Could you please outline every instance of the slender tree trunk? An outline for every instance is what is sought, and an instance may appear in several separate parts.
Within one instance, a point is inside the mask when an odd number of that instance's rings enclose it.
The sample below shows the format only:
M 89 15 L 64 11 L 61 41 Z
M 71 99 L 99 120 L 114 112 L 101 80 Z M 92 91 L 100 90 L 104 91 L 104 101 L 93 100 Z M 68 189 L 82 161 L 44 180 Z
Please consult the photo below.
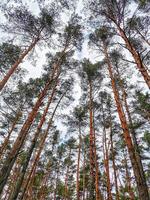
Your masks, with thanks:
M 29 174 L 23 189 L 22 196 L 21 194 L 20 200 L 22 200 L 24 197 L 25 193 L 28 189 L 30 186 L 31 177 L 34 177 L 33 172 L 36 168 L 36 166 L 38 162 L 42 151 L 45 143 L 45 141 L 49 132 L 49 130 L 51 126 L 53 119 L 58 107 L 61 102 L 61 101 L 65 95 L 68 89 L 68 87 L 64 93 L 63 93 L 58 102 L 55 108 L 49 121 L 48 120 L 48 125 L 43 137 L 39 146 L 39 149 L 36 156 L 35 157 L 33 164 L 31 168 L 31 170 Z
M 41 184 L 40 190 L 38 196 L 38 200 L 42 200 L 45 199 L 45 194 L 46 196 L 45 191 L 42 190 L 46 187 L 46 184 L 48 180 L 51 170 L 51 161 L 49 160 L 48 164 L 48 168 L 46 173 L 42 179 L 41 183 L 40 186 Z
M 145 81 L 149 88 L 150 90 L 150 75 L 149 75 L 147 70 L 142 62 L 142 60 L 139 53 L 136 50 L 132 45 L 126 35 L 123 29 L 120 28 L 122 27 L 117 26 L 121 37 L 122 37 L 126 45 L 126 46 L 132 55 L 136 64 L 138 69 L 142 75 Z
M 67 169 L 65 179 L 65 189 L 64 200 L 68 200 L 68 180 L 69 172 L 70 168 L 69 165 L 67 165 Z M 70 161 L 71 153 L 71 146 L 69 150 L 69 154 L 68 157 Z
M 10 192 L 8 198 L 8 200 L 10 200 L 12 194 L 13 194 L 15 187 L 16 182 L 18 177 L 19 177 L 21 169 L 21 163 L 19 161 L 18 159 L 12 173 L 12 179 L 11 177 L 12 183 L 12 184 Z
M 90 170 L 91 180 L 91 184 L 90 189 L 91 187 L 90 196 L 91 200 L 94 198 L 94 191 L 95 175 L 95 164 L 94 149 L 94 134 L 93 127 L 94 129 L 93 122 L 93 106 L 92 91 L 92 82 L 93 81 L 89 80 L 89 106 L 90 122 Z
M 107 181 L 107 194 L 108 200 L 112 200 L 111 186 L 110 177 L 109 162 L 109 154 L 107 145 L 106 130 L 105 126 L 106 122 L 105 117 L 103 106 L 103 103 L 101 103 L 102 111 L 102 116 L 104 125 L 103 130 L 104 135 L 103 144 L 104 145 L 103 149 L 104 153 L 103 152 L 104 156 L 104 164 L 106 173 Z
M 86 152 L 84 147 L 84 154 L 83 167 L 83 200 L 85 200 L 85 183 L 86 179 L 84 178 L 86 178 L 85 169 L 85 160 Z
M 39 40 L 39 37 L 37 37 L 31 44 L 27 49 L 28 50 L 24 51 L 17 61 L 13 64 L 7 73 L 4 77 L 0 82 L 0 91 L 1 91 L 11 76 L 15 71 L 18 67 L 19 65 L 30 51 L 33 49 Z
M 10 174 L 12 168 L 14 164 L 20 150 L 25 140 L 31 125 L 33 122 L 38 112 L 38 110 L 42 103 L 47 93 L 47 92 L 50 88 L 50 86 L 55 77 L 55 73 L 56 74 L 59 67 L 59 65 L 60 59 L 58 63 L 54 65 L 54 68 L 52 73 L 49 79 L 41 93 L 39 95 L 38 99 L 29 115 L 21 129 L 20 133 L 19 133 L 17 138 L 6 160 L 4 164 L 3 165 L 2 169 L 0 173 L 0 194 L 1 194 L 4 187 Z
M 125 108 L 127 115 L 130 127 L 130 130 L 133 141 L 134 146 L 137 160 L 138 164 L 138 165 L 140 172 L 139 177 L 140 175 L 143 183 L 144 188 L 145 186 L 145 192 L 147 189 L 147 194 L 148 192 L 148 187 L 146 181 L 146 179 L 144 171 L 142 162 L 141 158 L 140 151 L 137 140 L 136 135 L 136 133 L 133 125 L 132 118 L 130 113 L 129 106 L 127 100 L 127 94 L 125 90 L 124 86 L 121 81 L 121 83 L 122 84 L 120 84 L 123 97 L 123 101 L 124 101 Z M 118 66 L 116 66 L 117 72 L 118 75 L 120 80 L 121 80 L 121 77 L 120 72 Z
M 24 142 L 29 130 L 32 123 L 37 114 L 39 107 L 40 107 L 49 87 L 50 87 L 51 81 L 49 81 L 46 85 L 42 92 L 41 93 L 34 107 L 29 115 L 22 128 L 11 150 L 2 168 L 0 175 L 0 194 L 1 194 L 4 187 L 7 181 L 8 177 L 10 174 L 12 168 L 14 164 L 19 152 Z
M 76 182 L 76 186 L 77 200 L 80 200 L 80 195 L 79 186 L 79 182 L 80 168 L 80 161 L 81 147 L 81 140 L 82 142 L 81 137 L 81 125 L 79 121 L 79 141 L 78 154 L 77 169 Z
M 10 200 L 14 200 L 17 199 L 19 193 L 21 188 L 27 168 L 30 161 L 30 159 L 34 150 L 36 144 L 42 127 L 45 121 L 46 116 L 49 109 L 50 105 L 52 102 L 56 89 L 58 81 L 56 79 L 56 83 L 55 81 L 54 87 L 50 96 L 49 97 L 47 105 L 44 111 L 39 123 L 33 139 L 29 150 L 27 154 L 27 156 L 25 162 L 23 164 L 20 176 L 19 177 L 19 181 L 18 179 L 17 184 L 12 196 Z
M 95 129 L 94 132 L 94 150 L 95 164 L 96 172 L 95 181 L 96 195 L 96 200 L 103 200 L 103 199 L 99 186 L 99 168 L 97 158 L 96 144 L 96 140 Z
M 132 191 L 131 182 L 131 178 L 129 174 L 127 160 L 125 154 L 124 157 L 124 163 L 125 165 L 126 179 L 128 189 L 128 193 L 130 197 L 130 200 L 135 200 L 134 192 Z
M 45 188 L 47 184 L 46 184 L 48 181 L 49 176 L 51 172 L 51 159 L 48 161 L 47 167 L 46 171 L 47 170 L 44 176 L 43 177 L 40 185 L 41 185 L 40 189 L 38 193 L 38 200 L 41 200 L 45 198 L 44 194 L 45 196 L 45 193 L 43 193 L 43 188 Z M 53 153 L 53 146 L 52 148 L 52 155 Z M 58 178 L 57 176 L 56 180 Z
M 111 108 L 109 106 L 108 110 L 109 109 L 110 124 L 110 140 L 111 146 L 112 160 L 112 165 L 114 173 L 115 188 L 116 192 L 116 200 L 120 200 L 119 189 L 118 185 L 117 172 L 116 164 L 115 155 L 114 147 L 113 138 L 112 122 Z
M 137 160 L 134 146 L 133 145 L 129 131 L 128 125 L 126 119 L 121 102 L 118 91 L 116 87 L 115 78 L 114 80 L 113 72 L 113 68 L 109 58 L 106 45 L 104 43 L 104 52 L 106 60 L 108 67 L 109 75 L 111 79 L 112 88 L 113 90 L 114 96 L 116 103 L 118 114 L 120 119 L 121 125 L 123 129 L 123 133 L 125 140 L 125 142 L 127 146 L 129 154 L 133 169 L 135 177 L 136 182 L 137 184 L 139 195 L 140 200 L 149 200 L 149 196 L 148 192 L 144 186 L 143 184 L 143 180 L 142 180 L 140 175 L 139 177 L 140 171 Z
M 142 181 L 145 192 L 147 192 L 147 194 L 149 193 L 148 190 L 148 188 L 145 175 L 142 162 L 141 158 L 140 151 L 137 140 L 136 136 L 136 132 L 135 132 L 131 116 L 129 109 L 128 102 L 127 104 L 126 94 L 124 90 L 124 98 L 125 106 L 127 113 L 128 118 L 130 125 L 131 128 L 130 128 L 133 140 L 133 142 L 135 149 L 136 156 L 140 172 L 139 176 L 141 176 Z
M 68 200 L 68 176 L 69 170 L 69 166 L 67 166 L 67 170 L 65 180 L 65 192 L 64 197 L 65 195 L 64 200 Z
M 5 139 L 1 147 L 0 148 L 0 160 L 1 158 L 2 157 L 4 153 L 7 148 L 9 141 L 9 140 L 14 129 L 20 117 L 21 112 L 19 111 L 18 111 L 15 118 L 14 122 L 12 124 L 11 128 L 8 132 L 8 135 Z
M 110 135 L 111 146 L 112 160 L 114 175 L 115 184 L 116 196 L 116 200 L 120 200 L 119 192 L 118 183 L 116 169 L 115 155 L 114 150 L 113 139 L 112 132 Z

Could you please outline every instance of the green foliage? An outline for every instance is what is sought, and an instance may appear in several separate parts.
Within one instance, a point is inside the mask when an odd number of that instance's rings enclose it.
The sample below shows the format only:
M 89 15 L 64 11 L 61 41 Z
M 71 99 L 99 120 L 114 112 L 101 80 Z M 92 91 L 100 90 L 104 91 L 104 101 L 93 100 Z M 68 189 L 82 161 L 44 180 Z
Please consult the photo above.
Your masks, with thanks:
M 135 107 L 135 111 L 146 119 L 148 119 L 149 121 L 150 117 L 150 101 L 149 103 L 150 96 L 148 92 L 144 94 L 144 93 L 140 91 L 136 91 L 135 96 L 136 94 L 135 99 L 136 97 Z
M 2 43 L 0 46 L 0 61 L 1 69 L 0 67 L 1 73 L 7 72 L 5 71 L 7 70 L 11 67 L 10 66 L 14 64 L 16 60 L 18 60 L 19 57 L 21 52 L 21 49 L 17 46 L 10 43 Z
M 144 134 L 143 141 L 144 139 L 144 143 L 145 141 L 147 145 L 150 150 L 150 132 L 148 131 L 147 130 Z
M 85 59 L 84 60 L 82 64 L 83 68 L 83 70 L 86 74 L 89 81 L 94 80 L 96 77 L 98 73 L 96 72 L 98 72 L 99 64 L 98 63 L 94 64 L 92 64 L 89 60 Z

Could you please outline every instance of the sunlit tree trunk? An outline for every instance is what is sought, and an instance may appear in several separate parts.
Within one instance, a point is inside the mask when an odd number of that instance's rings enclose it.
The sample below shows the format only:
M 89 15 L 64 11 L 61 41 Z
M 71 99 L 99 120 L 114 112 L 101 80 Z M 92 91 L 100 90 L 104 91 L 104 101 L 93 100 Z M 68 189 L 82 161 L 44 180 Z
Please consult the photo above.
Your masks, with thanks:
M 49 109 L 50 105 L 52 102 L 56 89 L 58 81 L 56 79 L 55 85 L 54 83 L 54 87 L 51 94 L 50 95 L 48 99 L 47 105 L 44 111 L 39 123 L 33 139 L 29 150 L 27 154 L 27 156 L 25 162 L 23 164 L 20 176 L 19 177 L 19 181 L 18 179 L 17 184 L 12 196 L 13 197 L 9 200 L 13 200 L 17 199 L 17 197 L 21 188 L 21 186 L 23 182 L 26 171 L 31 157 L 38 139 L 41 129 L 45 121 L 47 113 Z
M 79 182 L 80 168 L 80 163 L 81 149 L 81 140 L 82 142 L 81 137 L 81 126 L 79 121 L 79 141 L 78 152 L 77 167 L 76 182 L 76 186 L 77 200 L 80 200 Z
M 59 63 L 58 63 L 54 65 L 54 68 L 52 73 L 49 79 L 44 88 L 39 95 L 39 96 L 32 110 L 28 116 L 28 117 L 22 127 L 20 133 L 19 133 L 17 138 L 8 156 L 7 157 L 6 161 L 4 163 L 0 173 L 0 194 L 1 194 L 4 187 L 10 174 L 12 168 L 16 159 L 17 159 L 18 154 L 21 148 L 24 143 L 29 130 L 36 116 L 37 116 L 38 110 L 40 107 L 48 91 L 49 90 L 53 80 L 54 80 L 55 76 L 56 73 L 59 67 Z
M 147 70 L 143 63 L 139 53 L 136 50 L 130 42 L 126 35 L 126 34 L 123 29 L 119 26 L 117 26 L 121 37 L 122 37 L 126 45 L 126 46 L 132 55 L 136 64 L 138 69 L 142 75 L 145 81 L 149 88 L 150 90 L 150 75 L 149 75 Z
M 13 73 L 15 72 L 19 65 L 28 54 L 35 46 L 39 40 L 39 37 L 37 37 L 31 44 L 27 49 L 28 50 L 24 51 L 17 61 L 13 64 L 7 73 L 4 77 L 0 82 L 0 90 L 2 90 L 5 85 Z
M 95 163 L 94 148 L 94 131 L 93 127 L 94 129 L 93 122 L 93 104 L 92 89 L 92 82 L 93 81 L 89 80 L 89 106 L 90 122 L 90 172 L 91 180 L 91 184 L 90 189 L 91 187 L 90 196 L 91 200 L 94 198 L 94 191 L 95 175 Z
M 104 51 L 105 57 L 108 67 L 109 74 L 111 81 L 112 88 L 113 90 L 114 96 L 116 103 L 117 109 L 121 124 L 123 131 L 123 133 L 126 145 L 128 149 L 128 151 L 132 165 L 138 189 L 140 199 L 143 200 L 149 200 L 149 194 L 148 194 L 146 189 L 144 185 L 143 186 L 143 181 L 139 175 L 140 173 L 140 171 L 137 160 L 134 146 L 133 145 L 129 131 L 128 125 L 126 119 L 121 102 L 118 91 L 116 87 L 115 78 L 114 80 L 113 72 L 113 68 L 109 58 L 106 45 L 104 43 Z
M 64 200 L 68 200 L 68 180 L 69 172 L 70 168 L 68 163 L 65 177 L 65 187 Z M 70 161 L 71 153 L 71 149 L 70 147 L 68 157 Z
M 22 112 L 18 111 L 15 118 L 9 131 L 8 130 L 8 135 L 5 139 L 3 143 L 0 148 L 0 160 L 6 150 L 9 142 L 9 140 L 14 129 L 20 117 L 21 113 Z
M 86 174 L 85 169 L 86 159 L 85 161 L 86 151 L 84 147 L 84 152 L 83 165 L 83 200 L 85 200 L 85 191 L 86 193 L 85 188 Z
M 124 87 L 123 83 L 121 81 L 121 77 L 120 72 L 118 67 L 116 66 L 117 73 L 119 77 L 120 81 L 120 85 L 122 93 L 123 99 L 124 104 L 127 115 L 127 116 L 129 123 L 130 130 L 133 141 L 134 146 L 137 160 L 138 164 L 138 165 L 140 172 L 139 177 L 140 175 L 143 183 L 144 188 L 145 186 L 145 190 L 149 191 L 148 190 L 148 187 L 146 181 L 145 173 L 144 172 L 143 165 L 141 159 L 140 151 L 137 140 L 136 135 L 136 134 L 132 120 L 131 114 L 130 112 L 128 103 L 127 98 L 127 94 Z
M 128 193 L 130 197 L 130 200 L 135 200 L 135 196 L 133 190 L 132 192 L 131 182 L 131 178 L 129 174 L 127 160 L 125 154 L 124 157 L 124 161 L 126 176 L 126 181 L 128 189 Z
M 21 148 L 24 142 L 29 130 L 32 123 L 37 114 L 38 110 L 42 103 L 42 101 L 44 98 L 49 88 L 51 82 L 49 82 L 45 87 L 43 91 L 41 93 L 34 107 L 29 115 L 22 128 L 11 150 L 5 162 L 4 163 L 3 167 L 0 174 L 0 193 L 1 193 L 7 181 L 9 175 L 16 159 Z
M 135 149 L 137 160 L 139 166 L 140 172 L 139 176 L 141 176 L 141 178 L 143 181 L 143 185 L 147 190 L 148 192 L 148 187 L 146 181 L 145 173 L 144 172 L 143 165 L 141 159 L 140 151 L 136 136 L 136 131 L 135 133 L 134 127 L 131 116 L 129 109 L 129 108 L 127 100 L 127 95 L 125 91 L 125 89 L 123 92 L 125 107 L 127 114 L 130 126 L 131 134 L 132 134 L 133 142 Z
M 103 130 L 103 146 L 104 162 L 105 170 L 106 174 L 107 184 L 107 198 L 108 200 L 112 200 L 111 186 L 110 177 L 109 162 L 109 153 L 108 149 L 107 140 L 106 133 L 107 135 L 106 131 L 105 124 L 106 126 L 105 115 L 103 107 L 103 103 L 101 103 L 102 112 L 102 116 L 104 125 Z
M 110 140 L 111 148 L 112 160 L 112 164 L 114 175 L 115 186 L 116 194 L 116 200 L 120 200 L 119 190 L 118 183 L 117 174 L 117 170 L 115 156 L 114 146 L 113 139 L 113 135 L 112 124 L 112 120 L 111 109 L 109 106 L 108 110 L 109 109 L 110 124 Z
M 114 174 L 115 187 L 116 193 L 116 200 L 120 200 L 119 192 L 118 183 L 117 177 L 116 166 L 115 155 L 113 141 L 113 137 L 111 132 L 110 136 L 111 146 L 112 160 L 112 162 Z
M 62 95 L 57 103 L 57 105 L 56 105 L 51 117 L 49 121 L 48 120 L 48 125 L 43 137 L 41 140 L 39 147 L 39 149 L 35 157 L 32 165 L 31 170 L 29 173 L 28 177 L 24 186 L 22 194 L 20 198 L 20 200 L 22 200 L 23 199 L 25 194 L 28 189 L 29 187 L 30 189 L 30 182 L 32 182 L 32 178 L 30 177 L 34 177 L 34 176 L 33 172 L 35 171 L 37 164 L 40 158 L 41 153 L 44 147 L 45 141 L 49 132 L 49 130 L 52 124 L 53 119 L 58 107 L 61 102 L 61 101 L 65 95 L 68 89 L 66 89 L 66 90 Z

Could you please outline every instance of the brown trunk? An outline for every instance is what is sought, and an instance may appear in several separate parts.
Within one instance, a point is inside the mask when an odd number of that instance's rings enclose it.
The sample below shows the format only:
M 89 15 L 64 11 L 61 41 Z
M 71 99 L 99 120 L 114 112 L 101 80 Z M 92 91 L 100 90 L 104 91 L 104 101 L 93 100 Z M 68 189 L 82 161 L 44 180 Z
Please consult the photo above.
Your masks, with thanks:
M 45 141 L 48 135 L 49 131 L 50 128 L 55 114 L 58 107 L 61 101 L 65 95 L 68 89 L 66 89 L 66 90 L 62 96 L 60 98 L 55 108 L 49 121 L 48 120 L 48 125 L 43 137 L 40 143 L 38 152 L 37 153 L 33 162 L 30 173 L 29 174 L 23 189 L 22 196 L 21 194 L 20 200 L 22 200 L 24 197 L 26 190 L 28 190 L 28 188 L 30 188 L 31 177 L 34 177 L 33 172 L 34 171 L 35 171 L 37 164 L 40 158 L 41 153 L 44 147 Z
M 28 152 L 27 155 L 25 162 L 23 164 L 20 176 L 19 177 L 19 181 L 18 179 L 16 187 L 12 196 L 12 200 L 13 200 L 17 199 L 19 192 L 21 188 L 21 186 L 23 182 L 26 171 L 31 157 L 34 150 L 36 144 L 42 127 L 45 121 L 46 116 L 49 109 L 50 105 L 52 102 L 56 89 L 58 81 L 58 79 L 59 73 L 57 76 L 56 83 L 55 81 L 54 87 L 51 94 L 48 99 L 47 105 L 45 109 L 38 125 L 37 129 L 35 133 Z
M 91 185 L 90 189 L 91 187 L 90 196 L 91 194 L 90 198 L 93 198 L 94 192 L 94 185 L 93 185 L 95 182 L 95 164 L 94 149 L 94 134 L 93 127 L 94 129 L 93 124 L 93 106 L 92 91 L 92 82 L 93 81 L 89 80 L 89 106 L 90 122 L 90 169 L 91 181 Z
M 67 166 L 67 170 L 65 180 L 65 189 L 64 200 L 67 200 L 68 198 L 68 176 L 69 170 L 69 166 Z
M 102 196 L 99 188 L 99 171 L 97 159 L 96 144 L 96 139 L 94 127 L 94 122 L 93 105 L 92 85 L 92 81 L 90 79 L 89 81 L 89 97 L 90 103 L 89 107 L 90 117 L 90 166 L 91 174 L 93 178 L 93 180 L 95 184 L 96 200 L 102 200 Z
M 12 177 L 11 176 L 12 185 L 9 195 L 8 200 L 10 200 L 11 196 L 12 195 L 14 191 L 15 185 L 20 174 L 21 166 L 21 162 L 20 164 L 19 160 L 17 160 L 16 164 L 13 170 Z
M 126 93 L 124 89 L 123 93 L 124 91 L 124 100 L 125 106 L 127 113 L 128 118 L 130 125 L 131 128 L 130 128 L 133 140 L 133 142 L 135 149 L 136 156 L 138 165 L 140 172 L 139 177 L 140 175 L 143 183 L 143 185 L 145 192 L 147 192 L 148 195 L 148 188 L 145 175 L 142 162 L 141 159 L 140 151 L 137 140 L 136 135 L 136 133 L 134 129 L 132 120 L 131 115 L 129 110 L 128 101 L 127 103 Z
M 125 90 L 124 86 L 122 82 L 120 82 L 120 85 L 123 97 L 124 104 L 130 126 L 130 130 L 133 141 L 134 146 L 137 160 L 138 165 L 140 172 L 139 177 L 140 175 L 143 183 L 143 187 L 145 187 L 145 192 L 146 190 L 148 194 L 148 187 L 146 181 L 145 173 L 144 172 L 143 165 L 141 159 L 140 151 L 137 140 L 136 135 L 136 134 L 133 124 L 129 108 L 127 100 L 127 94 Z M 121 79 L 121 77 L 120 72 L 118 67 L 116 65 L 117 73 L 118 74 L 120 81 Z
M 5 139 L 1 147 L 0 148 L 0 160 L 1 158 L 2 157 L 4 153 L 7 148 L 9 141 L 11 135 L 20 117 L 21 113 L 22 112 L 18 111 L 15 118 L 13 123 L 12 124 L 11 128 L 8 133 L 8 135 Z
M 107 190 L 108 200 L 112 200 L 111 187 L 110 178 L 109 163 L 109 157 L 107 145 L 106 140 L 106 132 L 103 134 L 105 134 L 104 139 L 105 153 L 105 157 L 104 162 L 106 174 L 107 180 Z
M 38 195 L 38 200 L 42 200 L 45 199 L 45 195 L 44 197 L 45 194 L 43 190 L 43 188 L 45 188 L 47 184 L 45 184 L 49 181 L 48 180 L 51 170 L 51 161 L 50 159 L 47 165 L 47 170 L 43 178 L 42 177 L 41 185 Z M 53 151 L 52 149 L 52 153 L 53 155 Z M 58 178 L 59 177 L 55 178 L 58 179 Z
M 114 145 L 113 140 L 113 135 L 112 124 L 112 120 L 111 109 L 109 106 L 109 110 L 110 124 L 110 139 L 111 147 L 112 161 L 112 165 L 114 173 L 115 188 L 116 192 L 116 200 L 120 200 L 119 189 L 118 185 L 117 172 L 116 164 L 115 157 Z
M 116 170 L 115 157 L 114 149 L 113 142 L 112 132 L 110 136 L 111 146 L 112 160 L 114 175 L 115 184 L 116 196 L 116 200 L 120 200 L 119 192 L 118 185 L 117 174 Z
M 50 78 L 49 79 L 41 93 L 39 95 L 38 99 L 24 124 L 21 129 L 20 133 L 19 133 L 17 138 L 6 160 L 1 171 L 0 176 L 0 195 L 7 181 L 8 177 L 16 159 L 21 148 L 25 140 L 31 125 L 33 122 L 38 112 L 38 110 L 42 103 L 46 95 L 48 90 L 49 90 L 51 84 L 59 67 L 59 63 L 58 63 L 54 65 L 54 68 Z
M 104 162 L 105 170 L 107 182 L 107 198 L 108 200 L 112 200 L 111 185 L 110 178 L 109 163 L 109 154 L 107 144 L 106 131 L 105 124 L 106 124 L 104 111 L 103 107 L 103 103 L 101 103 L 102 111 L 102 116 L 104 125 L 103 130 L 103 135 L 104 133 L 103 138 L 103 146 Z
M 120 35 L 123 39 L 125 42 L 126 46 L 132 55 L 136 64 L 138 69 L 142 75 L 145 81 L 149 88 L 150 90 L 150 75 L 149 75 L 147 70 L 143 63 L 142 62 L 140 55 L 132 45 L 126 35 L 124 31 L 118 26 L 118 28 Z
M 76 186 L 77 200 L 80 200 L 79 182 L 80 168 L 80 161 L 81 147 L 81 140 L 82 142 L 81 137 L 81 126 L 79 121 L 79 139 L 78 154 L 77 169 L 76 182 Z
M 68 182 L 69 170 L 70 168 L 68 164 L 65 178 L 65 189 L 64 200 L 68 200 Z M 69 150 L 69 155 L 68 156 L 70 161 L 71 153 L 71 147 Z
M 124 160 L 126 175 L 126 180 L 128 189 L 128 193 L 130 197 L 130 200 L 134 200 L 135 198 L 133 190 L 132 192 L 131 182 L 131 178 L 129 174 L 127 160 L 126 161 L 126 157 L 124 154 Z
M 96 200 L 102 200 L 103 198 L 101 192 L 99 188 L 99 168 L 97 158 L 96 144 L 96 140 L 95 129 L 94 131 L 94 152 L 95 164 L 96 172 L 95 181 L 96 195 Z
M 125 142 L 127 146 L 129 154 L 133 169 L 138 189 L 140 200 L 149 200 L 149 195 L 145 189 L 145 188 L 143 185 L 143 181 L 139 175 L 140 173 L 140 169 L 139 169 L 137 160 L 135 151 L 131 138 L 129 131 L 128 125 L 126 119 L 121 102 L 119 95 L 119 93 L 116 87 L 115 78 L 114 80 L 113 71 L 112 65 L 109 58 L 106 45 L 104 43 L 104 50 L 105 56 L 108 66 L 109 75 L 111 79 L 112 88 L 113 90 L 114 96 L 116 103 L 117 109 L 121 124 L 123 130 L 123 134 L 124 136 Z
M 48 83 L 47 83 L 44 89 L 41 93 L 34 107 L 29 115 L 22 128 L 11 150 L 5 162 L 1 171 L 0 186 L 0 193 L 1 193 L 7 181 L 8 177 L 16 159 L 21 148 L 24 142 L 29 130 L 32 123 L 37 114 L 39 107 L 40 107 L 49 87 L 51 82 L 50 82 Z
M 85 160 L 86 152 L 84 148 L 84 154 L 83 167 L 83 200 L 85 200 L 85 180 L 86 176 L 85 171 Z
M 11 76 L 15 71 L 19 65 L 23 60 L 28 53 L 33 49 L 39 40 L 39 38 L 36 38 L 27 49 L 28 50 L 24 51 L 17 61 L 13 64 L 7 73 L 4 77 L 0 82 L 0 91 L 1 91 Z

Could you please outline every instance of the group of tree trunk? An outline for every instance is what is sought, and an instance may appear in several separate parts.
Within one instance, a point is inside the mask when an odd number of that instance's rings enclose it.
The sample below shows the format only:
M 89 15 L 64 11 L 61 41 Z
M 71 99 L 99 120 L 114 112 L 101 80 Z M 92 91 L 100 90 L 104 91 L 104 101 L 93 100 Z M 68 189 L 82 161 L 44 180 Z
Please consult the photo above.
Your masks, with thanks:
M 5 23 L 1 24 L 1 31 L 8 34 L 10 38 L 3 42 L 1 37 L 0 54 L 0 96 L 1 100 L 0 111 L 1 115 L 0 122 L 0 199 L 9 200 L 44 200 L 48 199 L 73 200 L 150 200 L 150 164 L 149 160 L 150 140 L 149 124 L 150 120 L 150 76 L 148 67 L 150 46 L 149 39 L 150 20 L 146 17 L 150 7 L 149 1 L 109 0 L 89 0 L 77 1 L 59 0 L 50 2 L 40 1 L 30 2 L 39 8 L 38 14 L 34 14 L 34 9 L 30 11 L 24 1 L 2 3 L 1 10 L 5 18 Z M 41 70 L 41 76 L 37 78 L 26 78 L 26 71 L 22 67 L 22 62 L 30 63 L 32 56 L 36 71 Z M 46 60 L 40 70 L 37 65 L 41 50 L 45 52 Z M 89 52 L 89 57 L 84 55 L 85 51 Z M 88 46 L 83 45 L 88 42 Z M 30 65 L 28 69 L 30 73 Z

